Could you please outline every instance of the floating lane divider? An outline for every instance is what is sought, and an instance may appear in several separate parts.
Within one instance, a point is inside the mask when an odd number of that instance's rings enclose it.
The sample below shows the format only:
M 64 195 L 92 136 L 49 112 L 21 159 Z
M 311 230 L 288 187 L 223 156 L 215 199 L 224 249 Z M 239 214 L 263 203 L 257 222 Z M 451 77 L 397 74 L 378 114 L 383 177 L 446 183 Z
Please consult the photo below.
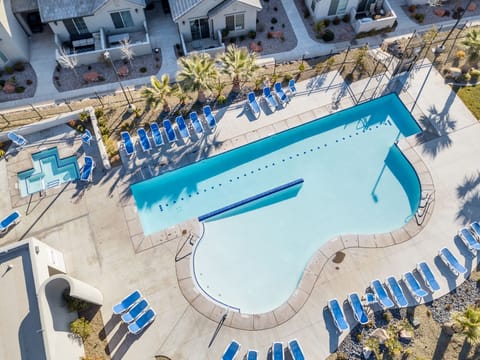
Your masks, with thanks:
M 219 209 L 215 210 L 203 215 L 199 216 L 198 219 L 201 222 L 218 215 L 239 207 L 257 200 L 264 198 L 273 194 L 284 190 L 303 183 L 304 179 L 300 178 L 295 180 L 279 186 L 268 190 L 264 192 L 260 193 L 239 201 L 228 205 Z

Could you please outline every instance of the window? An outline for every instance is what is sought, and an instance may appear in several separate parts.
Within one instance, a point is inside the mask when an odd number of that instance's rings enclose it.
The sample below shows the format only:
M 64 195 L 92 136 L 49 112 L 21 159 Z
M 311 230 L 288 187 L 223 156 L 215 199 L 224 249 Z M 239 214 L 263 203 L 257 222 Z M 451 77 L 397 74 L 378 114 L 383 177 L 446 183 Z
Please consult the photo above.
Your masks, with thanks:
M 228 31 L 243 30 L 245 25 L 244 22 L 244 13 L 240 14 L 226 16 L 226 28 Z
M 8 59 L 6 55 L 0 50 L 0 59 L 3 63 L 7 63 L 8 61 Z
M 70 35 L 76 35 L 89 33 L 88 29 L 83 18 L 72 18 L 74 19 L 69 19 L 63 20 L 63 22 L 66 28 Z
M 202 18 L 204 19 L 200 19 L 192 20 L 190 22 L 190 26 L 191 30 L 192 40 L 199 40 L 205 38 L 209 38 L 210 34 L 208 22 L 208 18 Z
M 133 20 L 129 10 L 125 11 L 117 12 L 110 14 L 114 25 L 116 29 L 130 27 L 134 26 Z

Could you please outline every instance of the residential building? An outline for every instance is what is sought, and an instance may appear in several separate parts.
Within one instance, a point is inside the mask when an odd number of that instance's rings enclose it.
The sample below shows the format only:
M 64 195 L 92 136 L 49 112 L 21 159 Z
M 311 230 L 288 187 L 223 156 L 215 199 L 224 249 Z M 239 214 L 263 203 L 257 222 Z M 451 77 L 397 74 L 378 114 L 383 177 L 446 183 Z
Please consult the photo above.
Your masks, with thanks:
M 22 27 L 12 11 L 11 5 L 12 5 L 10 0 L 5 0 L 0 2 L 0 66 L 10 65 L 18 61 L 28 61 L 29 57 L 29 44 L 27 34 Z

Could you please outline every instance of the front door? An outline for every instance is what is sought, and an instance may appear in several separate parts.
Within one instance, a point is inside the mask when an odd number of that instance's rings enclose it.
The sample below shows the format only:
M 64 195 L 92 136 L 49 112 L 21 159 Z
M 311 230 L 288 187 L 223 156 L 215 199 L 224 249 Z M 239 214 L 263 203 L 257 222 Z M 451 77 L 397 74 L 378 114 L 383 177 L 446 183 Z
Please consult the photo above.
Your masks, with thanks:
M 201 19 L 191 20 L 190 23 L 192 39 L 192 41 L 210 37 L 209 27 L 208 20 L 207 18 L 203 18 Z

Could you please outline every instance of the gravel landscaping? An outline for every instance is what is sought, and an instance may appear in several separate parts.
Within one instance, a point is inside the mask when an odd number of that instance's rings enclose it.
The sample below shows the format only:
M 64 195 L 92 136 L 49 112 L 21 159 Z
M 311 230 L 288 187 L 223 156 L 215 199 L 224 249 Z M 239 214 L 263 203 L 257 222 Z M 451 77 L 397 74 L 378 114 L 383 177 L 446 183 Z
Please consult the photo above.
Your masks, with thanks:
M 37 78 L 35 72 L 30 64 L 24 64 L 24 70 L 18 71 L 12 68 L 13 72 L 9 71 L 5 68 L 0 71 L 0 102 L 3 102 L 33 97 L 37 86 Z M 8 83 L 12 84 L 10 88 L 14 92 L 9 93 L 8 90 L 9 86 L 4 86 Z

